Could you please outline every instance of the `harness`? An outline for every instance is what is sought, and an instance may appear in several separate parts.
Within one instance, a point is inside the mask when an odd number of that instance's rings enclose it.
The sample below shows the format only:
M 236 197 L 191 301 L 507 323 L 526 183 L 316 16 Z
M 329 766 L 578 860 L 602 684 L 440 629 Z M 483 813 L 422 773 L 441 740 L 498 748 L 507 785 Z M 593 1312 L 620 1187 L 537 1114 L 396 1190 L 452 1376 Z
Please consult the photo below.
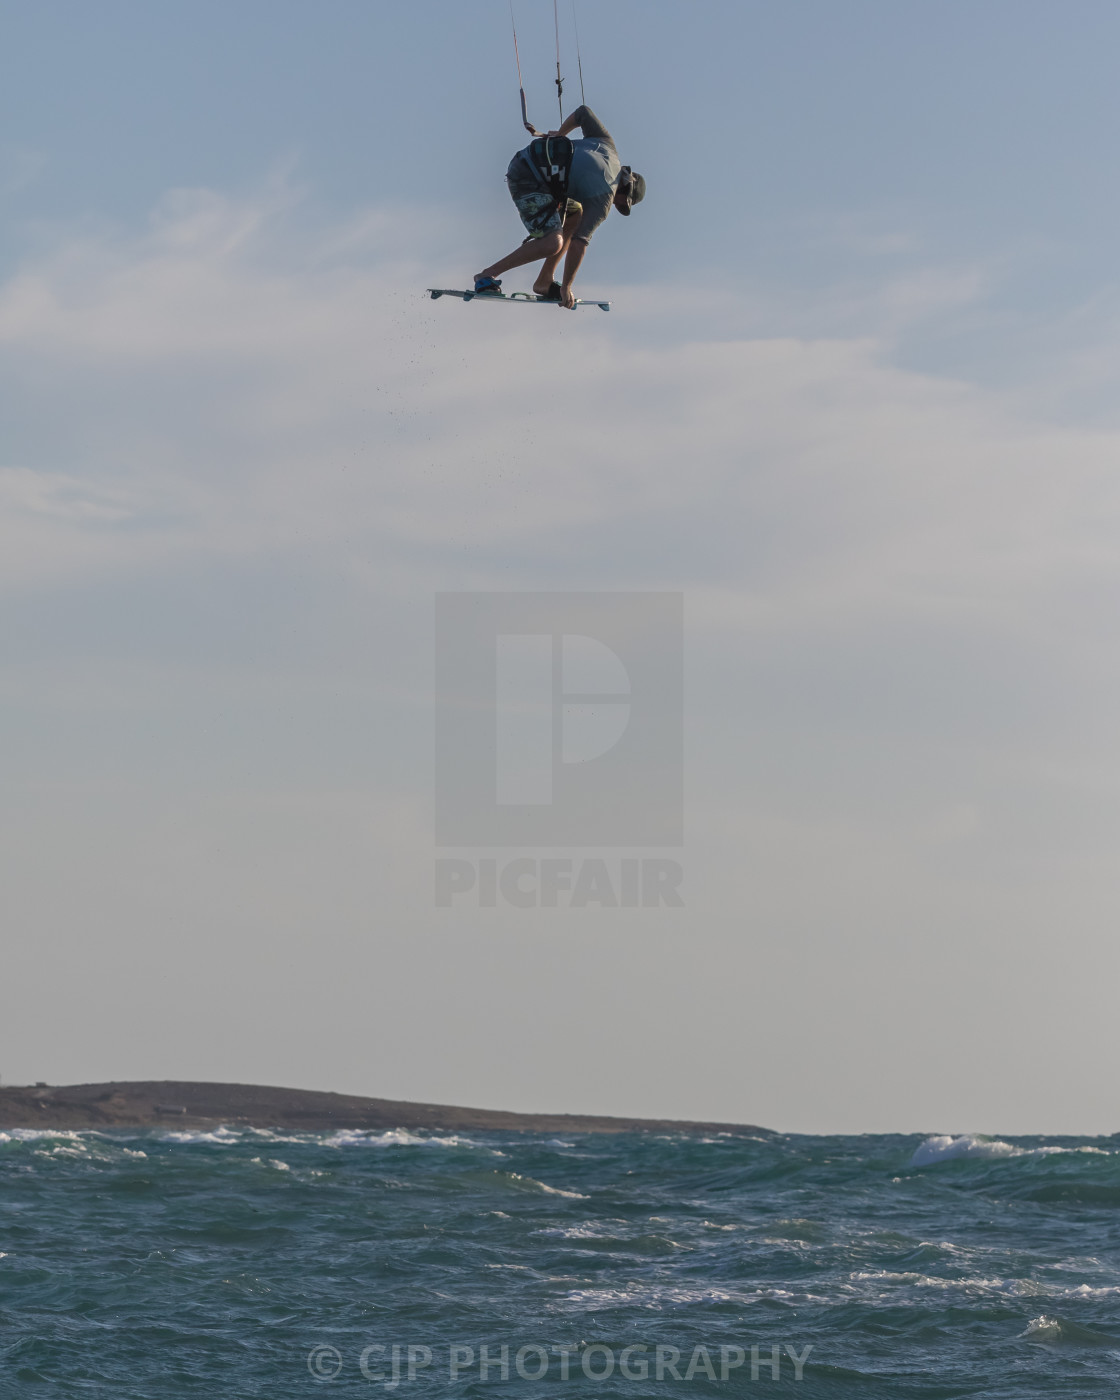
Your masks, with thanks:
M 574 150 L 574 143 L 567 137 L 537 136 L 525 150 L 524 156 L 542 188 L 550 195 L 551 203 L 538 217 L 541 226 L 566 204 Z

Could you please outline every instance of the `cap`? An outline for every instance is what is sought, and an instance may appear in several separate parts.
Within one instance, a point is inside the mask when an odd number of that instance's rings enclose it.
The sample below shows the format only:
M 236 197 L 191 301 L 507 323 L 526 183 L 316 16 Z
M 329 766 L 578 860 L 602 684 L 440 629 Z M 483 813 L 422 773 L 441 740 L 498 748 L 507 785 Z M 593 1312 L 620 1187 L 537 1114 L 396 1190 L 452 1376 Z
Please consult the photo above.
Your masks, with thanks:
M 629 216 L 633 205 L 639 203 L 644 199 L 646 191 L 646 183 L 643 176 L 633 171 L 627 166 L 623 166 L 620 175 L 618 190 L 623 195 L 622 203 L 616 206 L 623 215 Z

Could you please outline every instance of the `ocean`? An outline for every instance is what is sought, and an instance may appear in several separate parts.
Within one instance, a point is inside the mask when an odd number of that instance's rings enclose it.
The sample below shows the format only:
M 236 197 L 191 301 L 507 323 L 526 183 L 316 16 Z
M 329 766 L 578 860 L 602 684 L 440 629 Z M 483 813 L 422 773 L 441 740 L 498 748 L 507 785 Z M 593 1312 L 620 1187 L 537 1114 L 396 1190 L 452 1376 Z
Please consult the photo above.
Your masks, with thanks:
M 306 1134 L 224 1129 L 212 1132 L 0 1132 L 0 1396 L 131 1397 L 282 1397 L 386 1393 L 408 1397 L 800 1397 L 1117 1396 L 1120 1387 L 1120 1138 L 723 1137 L 335 1132 Z

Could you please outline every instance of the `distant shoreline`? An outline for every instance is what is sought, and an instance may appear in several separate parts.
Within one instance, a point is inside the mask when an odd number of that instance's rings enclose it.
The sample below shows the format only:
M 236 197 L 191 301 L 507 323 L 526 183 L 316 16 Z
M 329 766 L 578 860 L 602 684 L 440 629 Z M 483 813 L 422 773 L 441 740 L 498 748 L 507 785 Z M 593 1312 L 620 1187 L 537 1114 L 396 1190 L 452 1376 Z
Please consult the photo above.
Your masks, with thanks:
M 311 1131 L 338 1129 L 390 1130 L 395 1128 L 452 1131 L 504 1131 L 598 1133 L 624 1132 L 753 1135 L 770 1131 L 754 1125 L 568 1114 L 531 1114 L 418 1103 L 276 1087 L 183 1081 L 141 1081 L 61 1086 L 0 1086 L 0 1128 L 51 1128 L 65 1130 L 135 1127 L 214 1127 L 220 1125 Z

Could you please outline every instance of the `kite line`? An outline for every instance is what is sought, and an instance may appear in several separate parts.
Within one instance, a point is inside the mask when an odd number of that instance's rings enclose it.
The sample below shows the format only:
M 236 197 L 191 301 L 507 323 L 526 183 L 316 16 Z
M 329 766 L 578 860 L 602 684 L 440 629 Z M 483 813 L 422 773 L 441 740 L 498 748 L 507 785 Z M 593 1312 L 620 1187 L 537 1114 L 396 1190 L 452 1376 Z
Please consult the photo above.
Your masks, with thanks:
M 509 0 L 510 14 L 523 124 L 531 134 L 537 134 L 528 117 L 526 99 L 521 68 L 513 0 Z M 561 63 L 561 48 L 558 13 L 558 0 L 553 0 L 556 59 L 556 73 L 555 82 L 561 126 L 564 120 L 563 101 L 564 80 Z M 581 102 L 585 103 L 584 84 L 575 0 L 572 0 L 572 20 L 575 39 L 581 98 Z
M 556 49 L 556 86 L 561 126 L 563 122 L 563 80 L 561 74 L 559 25 L 558 20 L 558 0 L 553 0 Z
M 516 26 L 513 5 L 513 0 L 510 0 L 510 8 L 511 24 L 513 32 L 513 39 L 520 93 L 521 112 L 524 126 L 530 133 L 536 135 L 535 130 L 528 119 L 525 94 L 520 66 Z
M 581 104 L 586 105 L 584 86 L 582 71 L 582 66 L 576 8 L 576 0 L 572 0 L 572 17 L 577 56 L 577 62 L 580 85 L 581 97 Z

